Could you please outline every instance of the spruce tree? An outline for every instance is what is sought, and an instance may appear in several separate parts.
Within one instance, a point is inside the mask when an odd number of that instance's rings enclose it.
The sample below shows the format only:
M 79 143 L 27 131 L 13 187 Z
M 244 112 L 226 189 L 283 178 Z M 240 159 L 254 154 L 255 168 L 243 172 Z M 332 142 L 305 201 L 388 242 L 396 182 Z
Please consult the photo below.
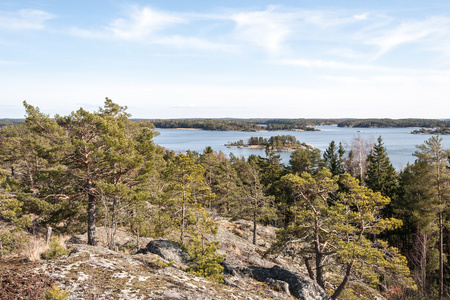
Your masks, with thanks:
M 398 177 L 397 173 L 392 165 L 388 156 L 387 151 L 383 144 L 381 136 L 377 139 L 377 142 L 372 149 L 371 149 L 367 158 L 368 166 L 366 176 L 366 186 L 374 191 L 378 191 L 383 195 L 391 198 L 392 200 L 396 195 L 398 184 Z
M 340 142 L 339 147 L 336 147 L 335 140 L 331 141 L 329 147 L 324 151 L 323 156 L 324 166 L 330 170 L 333 175 L 340 175 L 344 173 L 343 161 L 343 157 L 345 153 L 345 150 Z

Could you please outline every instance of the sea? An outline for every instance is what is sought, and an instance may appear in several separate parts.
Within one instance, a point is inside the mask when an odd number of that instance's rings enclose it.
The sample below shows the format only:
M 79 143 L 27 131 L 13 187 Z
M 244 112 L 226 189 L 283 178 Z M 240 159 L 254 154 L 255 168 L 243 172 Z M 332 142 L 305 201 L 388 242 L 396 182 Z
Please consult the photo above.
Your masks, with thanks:
M 411 134 L 409 133 L 416 128 L 343 128 L 335 126 L 316 126 L 321 131 L 272 131 L 252 132 L 230 131 L 217 131 L 182 129 L 165 129 L 157 128 L 156 131 L 160 134 L 154 137 L 154 142 L 161 146 L 174 151 L 182 153 L 188 150 L 199 152 L 203 152 L 205 148 L 209 146 L 216 152 L 220 151 L 227 155 L 231 153 L 238 157 L 242 156 L 246 158 L 250 155 L 254 154 L 265 157 L 265 149 L 229 148 L 224 144 L 241 140 L 245 142 L 251 137 L 262 137 L 267 138 L 278 135 L 290 135 L 295 136 L 297 140 L 314 146 L 324 151 L 329 146 L 330 142 L 334 140 L 337 144 L 342 143 L 345 148 L 349 150 L 354 139 L 359 137 L 370 143 L 375 143 L 380 135 L 393 165 L 399 172 L 409 163 L 414 163 L 415 159 L 413 153 L 417 150 L 416 146 L 422 144 L 433 135 Z M 450 149 L 450 135 L 443 135 L 441 145 L 446 149 Z M 279 152 L 283 163 L 288 165 L 290 157 L 290 152 Z

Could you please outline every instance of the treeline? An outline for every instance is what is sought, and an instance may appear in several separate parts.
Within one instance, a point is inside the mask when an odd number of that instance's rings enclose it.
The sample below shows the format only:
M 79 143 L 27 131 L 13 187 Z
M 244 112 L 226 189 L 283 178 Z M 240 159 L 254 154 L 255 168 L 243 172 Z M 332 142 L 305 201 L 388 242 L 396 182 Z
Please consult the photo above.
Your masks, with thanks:
M 217 119 L 171 119 L 169 120 L 150 120 L 156 128 L 187 128 L 207 130 L 216 131 L 259 131 L 263 129 L 256 124 L 239 121 L 233 121 Z
M 289 135 L 278 135 L 276 136 L 272 136 L 268 138 L 260 137 L 250 137 L 245 144 L 243 140 L 226 143 L 225 146 L 239 147 L 254 146 L 263 146 L 270 150 L 276 150 L 274 151 L 285 150 L 294 150 L 299 147 L 310 148 L 314 147 L 303 142 L 298 141 L 295 136 Z
M 292 152 L 288 166 L 283 164 L 279 155 L 269 149 L 264 157 L 252 155 L 247 159 L 215 152 L 209 146 L 201 153 L 189 151 L 182 155 L 155 145 L 152 140 L 154 131 L 148 122 L 132 122 L 124 108 L 107 99 L 103 108 L 91 113 L 81 109 L 66 116 L 57 116 L 52 120 L 37 108 L 25 103 L 27 118 L 23 124 L 3 128 L 0 132 L 1 175 L 0 180 L 0 255 L 5 255 L 23 248 L 23 244 L 49 225 L 59 234 L 78 233 L 87 229 L 89 245 L 97 244 L 96 225 L 108 228 L 108 244 L 114 249 L 116 228 L 127 228 L 135 235 L 137 245 L 141 236 L 160 237 L 173 235 L 189 254 L 193 263 L 187 271 L 221 282 L 223 256 L 217 254 L 218 242 L 207 242 L 206 236 L 218 231 L 210 214 L 237 219 L 251 220 L 253 225 L 253 243 L 258 244 L 256 230 L 262 223 L 278 226 L 277 240 L 268 253 L 290 255 L 303 266 L 312 280 L 328 291 L 332 299 L 359 299 L 363 293 L 382 294 L 388 299 L 435 299 L 449 295 L 450 266 L 448 261 L 450 232 L 448 225 L 450 198 L 449 151 L 441 147 L 441 137 L 433 136 L 413 153 L 417 160 L 398 174 L 392 166 L 381 138 L 374 145 L 357 136 L 348 149 L 333 141 L 322 154 L 318 149 L 300 148 Z
M 23 119 L 0 119 L 0 128 L 3 127 L 9 126 L 22 123 L 25 120 Z
M 338 122 L 338 127 L 349 127 L 372 128 L 396 128 L 415 127 L 438 128 L 450 127 L 450 121 L 444 121 L 432 119 L 349 119 Z
M 283 120 L 243 119 L 170 119 L 166 120 L 148 120 L 154 123 L 156 128 L 191 128 L 207 130 L 228 131 L 260 131 L 265 130 L 269 131 L 290 130 L 294 130 L 315 131 L 316 129 L 310 126 L 306 120 Z
M 256 131 L 265 130 L 269 131 L 286 130 L 294 130 L 315 131 L 314 126 L 335 125 L 339 127 L 380 128 L 400 128 L 413 127 L 436 128 L 450 128 L 450 121 L 437 120 L 433 119 L 176 119 L 174 120 L 151 120 L 157 128 L 195 128 L 209 130 L 221 130 Z

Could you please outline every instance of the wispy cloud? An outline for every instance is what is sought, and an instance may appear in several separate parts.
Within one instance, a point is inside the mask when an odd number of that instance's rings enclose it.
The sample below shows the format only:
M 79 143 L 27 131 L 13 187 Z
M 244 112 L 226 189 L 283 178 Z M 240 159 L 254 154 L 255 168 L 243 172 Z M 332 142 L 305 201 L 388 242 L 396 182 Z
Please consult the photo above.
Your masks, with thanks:
M 184 23 L 187 21 L 182 18 L 173 14 L 157 11 L 148 7 L 140 9 L 134 6 L 128 19 L 118 19 L 112 22 L 108 29 L 117 37 L 121 39 L 132 40 L 145 38 L 153 33 L 161 30 L 176 24 Z
M 0 29 L 2 28 L 12 30 L 42 30 L 45 26 L 45 22 L 55 17 L 54 15 L 47 12 L 40 10 L 28 9 L 24 9 L 14 13 L 8 12 L 0 12 Z
M 292 24 L 295 19 L 295 14 L 279 12 L 272 6 L 263 11 L 245 12 L 234 14 L 229 18 L 236 22 L 236 32 L 238 39 L 255 44 L 268 50 L 269 52 L 276 53 L 280 50 L 283 44 L 292 32 Z
M 124 17 L 113 20 L 101 28 L 85 29 L 73 27 L 71 34 L 86 38 L 144 42 L 148 44 L 190 49 L 247 53 L 253 53 L 255 46 L 265 50 L 270 55 L 282 57 L 288 54 L 306 52 L 310 54 L 309 60 L 290 61 L 289 64 L 311 67 L 350 69 L 370 69 L 371 66 L 361 66 L 361 62 L 368 64 L 403 44 L 414 43 L 419 47 L 410 51 L 439 51 L 450 55 L 448 46 L 443 42 L 450 33 L 450 18 L 442 17 L 432 17 L 425 19 L 408 20 L 373 11 L 341 10 L 334 11 L 330 9 L 307 10 L 278 6 L 269 6 L 265 9 L 257 10 L 222 11 L 221 13 L 185 13 L 170 11 L 160 11 L 150 7 L 129 6 Z M 325 61 L 323 57 L 331 55 L 342 62 Z
M 416 43 L 425 41 L 431 45 L 433 43 L 446 36 L 448 39 L 450 19 L 441 17 L 433 17 L 428 19 L 420 21 L 405 21 L 395 27 L 386 27 L 373 34 L 374 35 L 363 42 L 366 44 L 378 46 L 377 58 L 387 53 L 397 47 L 404 44 L 411 43 Z
M 101 30 L 96 29 L 92 30 L 76 28 L 72 28 L 72 33 L 81 37 L 111 39 L 115 38 L 123 40 L 142 40 L 154 36 L 157 32 L 178 24 L 186 23 L 187 21 L 175 14 L 158 11 L 148 7 L 141 8 L 135 6 L 131 7 L 127 18 L 120 18 L 113 21 Z

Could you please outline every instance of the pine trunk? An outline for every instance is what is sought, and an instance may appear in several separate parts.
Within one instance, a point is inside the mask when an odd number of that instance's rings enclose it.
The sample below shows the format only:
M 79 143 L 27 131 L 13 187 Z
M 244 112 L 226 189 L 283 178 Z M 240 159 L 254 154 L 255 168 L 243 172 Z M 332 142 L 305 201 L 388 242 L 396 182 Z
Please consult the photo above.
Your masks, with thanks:
M 95 196 L 93 193 L 92 184 L 92 180 L 88 178 L 86 188 L 88 192 L 88 245 L 92 245 L 93 246 L 97 245 L 96 236 L 96 228 L 95 224 L 96 210 L 96 203 Z

